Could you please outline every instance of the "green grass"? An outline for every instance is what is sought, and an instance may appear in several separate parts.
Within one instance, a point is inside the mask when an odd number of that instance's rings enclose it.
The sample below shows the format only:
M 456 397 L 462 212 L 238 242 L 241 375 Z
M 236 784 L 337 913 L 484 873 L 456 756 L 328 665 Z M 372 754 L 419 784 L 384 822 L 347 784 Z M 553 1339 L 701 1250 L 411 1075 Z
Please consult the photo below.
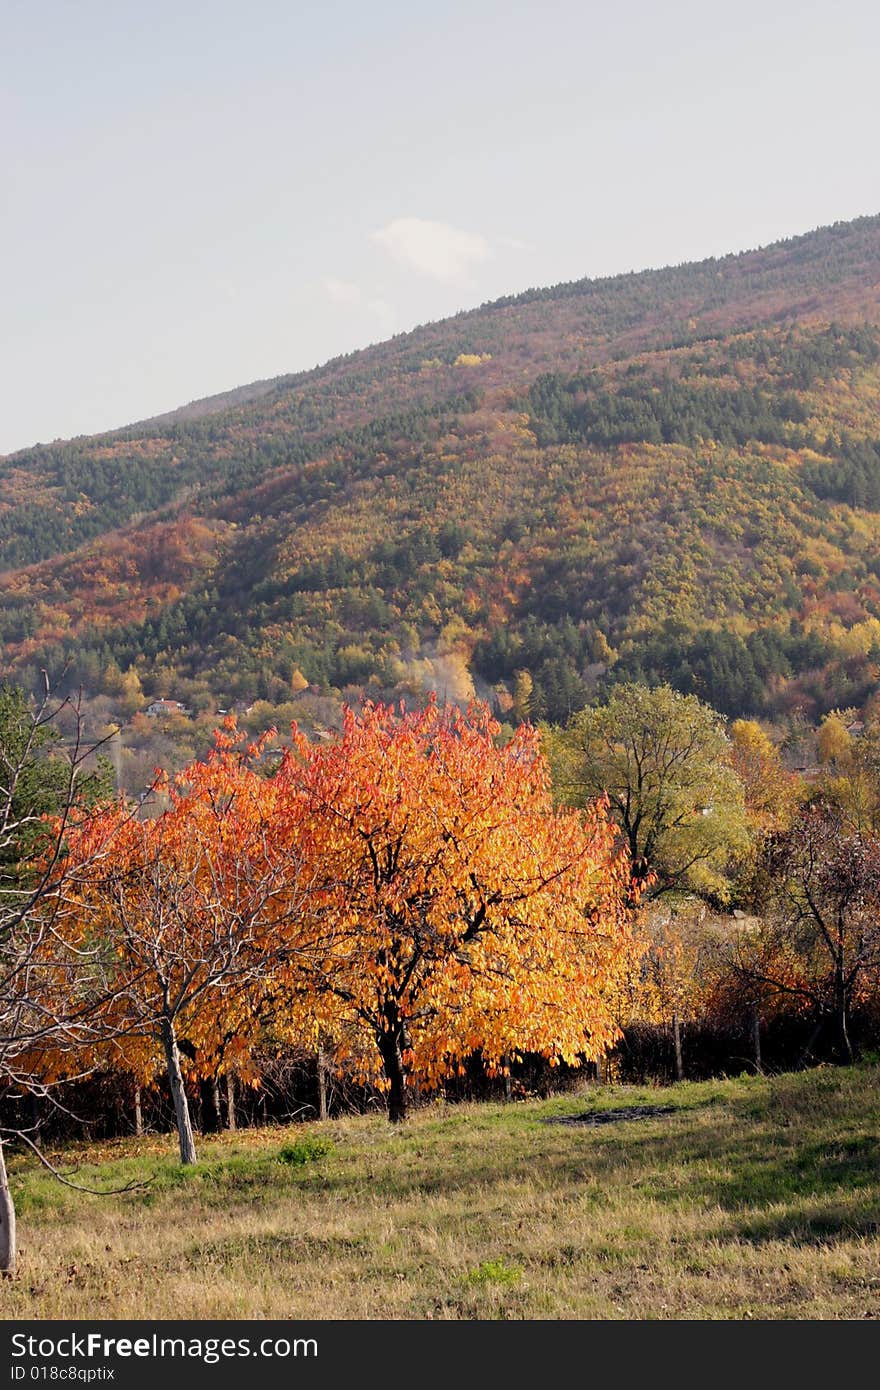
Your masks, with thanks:
M 284 1145 L 278 1152 L 277 1157 L 280 1162 L 295 1166 L 302 1166 L 310 1162 L 316 1161 L 332 1152 L 334 1147 L 331 1140 L 320 1135 L 308 1134 L 301 1139 Z
M 204 1139 L 196 1169 L 179 1168 L 171 1135 L 71 1148 L 55 1156 L 78 1181 L 106 1188 L 141 1182 L 139 1190 L 98 1198 L 71 1192 L 21 1155 L 11 1162 L 21 1241 L 20 1276 L 0 1289 L 3 1316 L 10 1318 L 637 1318 L 842 1318 L 880 1317 L 880 1070 L 872 1066 L 766 1078 L 750 1077 L 660 1089 L 585 1087 L 581 1094 L 511 1105 L 428 1106 L 397 1130 L 376 1115 Z M 670 1114 L 591 1128 L 545 1122 L 554 1117 L 637 1104 L 672 1104 Z

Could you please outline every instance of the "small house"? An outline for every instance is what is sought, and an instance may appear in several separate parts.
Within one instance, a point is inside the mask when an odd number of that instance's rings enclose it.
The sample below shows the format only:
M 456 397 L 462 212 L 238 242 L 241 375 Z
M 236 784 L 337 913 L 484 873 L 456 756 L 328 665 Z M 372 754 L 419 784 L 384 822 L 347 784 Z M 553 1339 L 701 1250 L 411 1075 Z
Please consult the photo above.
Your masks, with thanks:
M 191 712 L 178 700 L 160 699 L 152 702 L 147 708 L 146 714 L 153 718 L 178 714 L 185 715 Z

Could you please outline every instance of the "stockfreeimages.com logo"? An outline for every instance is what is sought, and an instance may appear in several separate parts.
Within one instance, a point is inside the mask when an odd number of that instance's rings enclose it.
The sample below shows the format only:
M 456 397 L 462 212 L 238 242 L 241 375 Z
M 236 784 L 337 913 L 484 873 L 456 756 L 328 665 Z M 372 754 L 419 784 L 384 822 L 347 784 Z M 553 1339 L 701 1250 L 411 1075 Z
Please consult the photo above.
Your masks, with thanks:
M 68 1333 L 56 1338 L 15 1333 L 11 1337 L 12 1357 L 34 1361 L 96 1359 L 106 1361 L 119 1358 L 199 1360 L 206 1364 L 215 1364 L 225 1359 L 244 1358 L 261 1358 L 318 1357 L 318 1344 L 315 1338 L 266 1337 L 255 1341 L 247 1337 L 230 1338 L 164 1337 L 156 1333 L 141 1337 L 109 1337 L 100 1332 Z M 25 1364 L 13 1366 L 13 1379 L 24 1379 L 27 1374 Z

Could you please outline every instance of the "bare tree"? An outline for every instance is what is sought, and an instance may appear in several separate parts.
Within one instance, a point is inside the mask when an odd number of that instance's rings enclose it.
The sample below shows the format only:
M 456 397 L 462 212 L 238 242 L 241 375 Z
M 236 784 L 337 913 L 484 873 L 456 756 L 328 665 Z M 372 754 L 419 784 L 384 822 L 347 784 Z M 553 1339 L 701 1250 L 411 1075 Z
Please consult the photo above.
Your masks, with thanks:
M 101 1034 L 101 996 L 96 948 L 70 934 L 63 863 L 66 838 L 88 792 L 100 790 L 92 764 L 97 745 L 86 746 L 79 699 L 54 700 L 47 682 L 41 699 L 34 708 L 17 688 L 0 685 L 0 1092 L 8 1110 L 17 1096 L 47 1097 L 57 1105 L 52 1080 L 82 1068 L 82 1059 Z M 34 1149 L 33 1126 L 4 1122 L 0 1127 L 0 1274 L 13 1276 L 16 1266 L 16 1222 L 3 1151 L 4 1141 L 17 1138 Z M 66 748 L 59 748 L 53 738 L 62 710 L 73 720 L 73 735 Z
M 801 1001 L 813 1011 L 815 1025 L 808 1052 L 823 1031 L 833 1030 L 832 1053 L 849 1062 L 854 1056 L 849 1023 L 853 1006 L 867 982 L 880 980 L 880 837 L 851 830 L 835 805 L 819 799 L 801 809 L 788 831 L 771 839 L 764 854 L 764 895 L 761 930 L 740 942 L 736 963 L 740 975 L 753 989 Z

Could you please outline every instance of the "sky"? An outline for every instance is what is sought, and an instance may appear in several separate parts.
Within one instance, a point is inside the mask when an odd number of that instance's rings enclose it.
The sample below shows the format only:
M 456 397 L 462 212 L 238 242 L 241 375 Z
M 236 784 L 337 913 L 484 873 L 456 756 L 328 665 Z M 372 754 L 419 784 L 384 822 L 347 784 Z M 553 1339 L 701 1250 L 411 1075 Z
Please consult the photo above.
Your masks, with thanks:
M 205 0 L 0 0 L 0 452 L 114 428 L 245 383 L 297 371 L 418 325 L 529 287 L 692 260 L 758 246 L 829 223 L 879 211 L 880 9 L 875 0 L 725 0 L 544 0 L 540 3 L 494 0 L 321 0 Z

